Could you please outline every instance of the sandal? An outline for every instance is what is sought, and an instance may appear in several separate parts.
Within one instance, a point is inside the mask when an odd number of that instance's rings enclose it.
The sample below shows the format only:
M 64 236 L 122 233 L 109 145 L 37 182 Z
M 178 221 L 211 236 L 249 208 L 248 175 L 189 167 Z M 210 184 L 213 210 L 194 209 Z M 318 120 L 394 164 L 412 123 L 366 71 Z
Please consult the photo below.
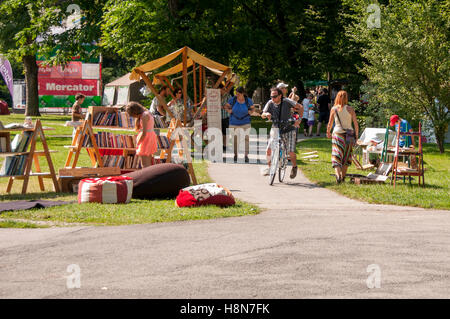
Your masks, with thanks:
M 336 174 L 335 176 L 337 185 L 338 183 L 339 185 L 342 181 L 340 178 L 340 176 L 339 178 Z

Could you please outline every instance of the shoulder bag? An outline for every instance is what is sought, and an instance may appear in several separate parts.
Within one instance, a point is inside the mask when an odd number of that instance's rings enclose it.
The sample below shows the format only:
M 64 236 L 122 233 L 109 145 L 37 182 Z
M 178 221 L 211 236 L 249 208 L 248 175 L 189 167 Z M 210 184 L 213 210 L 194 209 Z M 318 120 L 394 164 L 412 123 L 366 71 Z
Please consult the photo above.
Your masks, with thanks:
M 345 136 L 346 144 L 351 144 L 351 145 L 355 144 L 356 140 L 355 133 L 353 129 L 344 129 L 338 113 L 338 111 L 336 108 L 336 115 L 339 121 L 341 126 L 345 131 Z

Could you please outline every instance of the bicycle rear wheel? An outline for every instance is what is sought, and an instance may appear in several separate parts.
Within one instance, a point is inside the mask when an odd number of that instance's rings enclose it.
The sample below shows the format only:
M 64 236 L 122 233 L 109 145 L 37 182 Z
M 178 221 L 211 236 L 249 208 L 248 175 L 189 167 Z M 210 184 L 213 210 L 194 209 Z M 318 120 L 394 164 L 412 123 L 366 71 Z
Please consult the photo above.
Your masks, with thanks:
M 285 143 L 282 143 L 282 149 L 279 155 L 279 175 L 278 173 L 279 181 L 282 182 L 284 180 L 286 172 L 288 159 L 287 156 L 287 152 L 286 148 Z
M 279 161 L 279 156 L 280 154 L 278 145 L 276 145 L 273 150 L 272 148 L 271 161 L 271 165 L 269 171 L 269 184 L 272 185 L 273 185 L 278 167 Z

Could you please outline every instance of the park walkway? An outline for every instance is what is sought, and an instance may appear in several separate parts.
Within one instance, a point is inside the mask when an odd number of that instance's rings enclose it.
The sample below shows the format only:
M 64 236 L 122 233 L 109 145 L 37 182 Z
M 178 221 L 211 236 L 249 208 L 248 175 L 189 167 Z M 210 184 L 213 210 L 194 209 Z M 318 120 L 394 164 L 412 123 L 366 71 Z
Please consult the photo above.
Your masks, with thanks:
M 253 202 L 267 209 L 259 215 L 210 220 L 113 227 L 81 227 L 26 230 L 22 229 L 0 229 L 0 297 L 5 298 L 73 298 L 317 298 L 448 298 L 450 294 L 450 233 L 450 219 L 447 211 L 435 211 L 416 208 L 366 204 L 346 198 L 310 183 L 300 172 L 296 179 L 271 187 L 259 173 L 260 165 L 242 164 L 210 164 L 210 174 L 213 179 L 231 189 L 237 198 Z M 81 272 L 81 289 L 66 289 L 67 266 L 71 264 L 79 265 Z M 379 270 L 380 288 L 368 289 L 367 282 L 369 264 Z

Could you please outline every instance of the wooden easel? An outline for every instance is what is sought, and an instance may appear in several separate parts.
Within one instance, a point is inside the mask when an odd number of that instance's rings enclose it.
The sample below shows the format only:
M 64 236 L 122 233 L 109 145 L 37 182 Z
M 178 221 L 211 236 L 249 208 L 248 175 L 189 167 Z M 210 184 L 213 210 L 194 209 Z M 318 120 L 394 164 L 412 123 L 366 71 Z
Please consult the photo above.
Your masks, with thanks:
M 170 123 L 169 128 L 167 133 L 167 137 L 170 142 L 168 149 L 161 149 L 160 158 L 161 160 L 166 159 L 166 163 L 170 163 L 173 150 L 176 144 L 178 148 L 178 156 L 182 157 L 186 154 L 188 165 L 188 171 L 191 178 L 193 184 L 196 185 L 197 181 L 192 163 L 191 151 L 189 149 L 186 139 L 191 137 L 182 134 L 184 128 L 180 120 L 173 118 Z M 175 137 L 171 137 L 175 134 Z
M 424 173 L 423 151 L 422 148 L 422 137 L 421 124 L 419 121 L 419 128 L 418 132 L 400 132 L 400 125 L 398 125 L 397 134 L 397 143 L 394 158 L 392 173 L 391 183 L 395 189 L 397 176 L 408 176 L 411 184 L 411 176 L 418 176 L 418 184 L 423 187 L 425 186 Z M 418 148 L 416 149 L 406 148 L 408 149 L 400 149 L 399 143 L 401 136 L 404 136 L 413 138 L 418 135 Z M 406 156 L 418 158 L 418 162 L 416 162 L 416 167 L 399 168 L 399 156 Z
M 48 147 L 42 126 L 41 121 L 37 118 L 34 128 L 27 128 L 4 130 L 1 132 L 18 131 L 22 131 L 21 134 L 26 131 L 31 131 L 32 133 L 30 140 L 30 151 L 21 153 L 17 152 L 3 153 L 1 155 L 9 155 L 13 156 L 18 155 L 27 155 L 24 171 L 23 175 L 9 176 L 9 180 L 6 192 L 10 194 L 15 179 L 16 180 L 23 180 L 22 194 L 26 194 L 30 176 L 34 176 L 38 177 L 39 184 L 41 191 L 45 191 L 43 180 L 43 178 L 51 178 L 53 182 L 55 192 L 59 192 L 60 190 L 50 153 L 56 151 L 50 151 Z M 41 172 L 39 161 L 39 156 L 45 156 L 49 167 L 50 173 L 45 173 Z M 43 148 L 43 151 L 36 151 L 36 144 L 38 135 L 40 137 Z M 35 169 L 35 173 L 31 173 L 31 168 L 34 163 Z
M 83 147 L 83 142 L 86 135 L 89 137 L 92 146 L 86 149 L 91 160 L 93 167 L 103 167 L 103 162 L 95 138 L 91 124 L 90 115 L 87 118 L 80 127 L 77 128 L 74 138 L 72 139 L 72 143 L 69 147 L 69 152 L 65 164 L 65 168 L 75 168 L 78 161 L 81 150 Z M 73 155 L 74 157 L 72 164 L 71 163 Z

